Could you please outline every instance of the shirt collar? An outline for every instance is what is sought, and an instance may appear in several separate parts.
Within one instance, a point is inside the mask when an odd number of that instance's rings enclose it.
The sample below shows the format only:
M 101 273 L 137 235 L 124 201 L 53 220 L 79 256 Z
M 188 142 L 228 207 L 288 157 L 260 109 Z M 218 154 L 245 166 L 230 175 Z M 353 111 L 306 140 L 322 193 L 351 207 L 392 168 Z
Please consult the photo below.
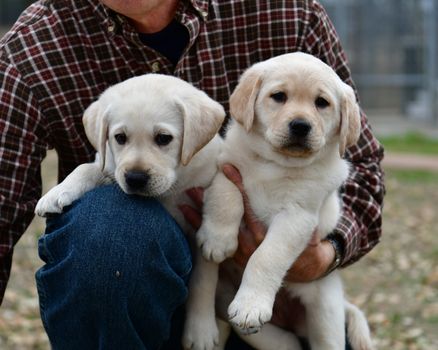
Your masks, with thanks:
M 203 20 L 207 20 L 209 12 L 208 13 L 209 7 L 209 0 L 190 0 L 190 2 L 194 8 L 199 14 Z
M 109 32 L 112 33 L 115 31 L 116 23 L 115 25 L 115 20 L 117 20 L 116 15 L 116 14 L 104 5 L 98 0 L 87 0 L 92 8 L 93 8 L 93 13 L 100 19 L 102 27 Z

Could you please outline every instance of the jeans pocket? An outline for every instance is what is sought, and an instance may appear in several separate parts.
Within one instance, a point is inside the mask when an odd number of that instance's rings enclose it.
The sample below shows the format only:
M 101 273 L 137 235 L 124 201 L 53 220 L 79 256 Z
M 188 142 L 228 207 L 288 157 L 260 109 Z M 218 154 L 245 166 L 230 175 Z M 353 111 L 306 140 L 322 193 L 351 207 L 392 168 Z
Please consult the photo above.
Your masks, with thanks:
M 67 214 L 59 214 L 47 217 L 46 224 L 46 229 L 44 234 L 38 239 L 38 252 L 41 259 L 47 264 L 51 264 L 61 259 L 70 253 L 68 252 L 72 250 L 74 244 L 69 237 L 71 233 L 69 219 L 66 218 Z
M 57 289 L 59 284 L 64 280 L 70 265 L 72 265 L 71 257 L 73 250 L 73 244 L 69 238 L 70 234 L 69 224 L 65 217 L 66 214 L 56 214 L 47 218 L 46 223 L 46 232 L 38 239 L 38 252 L 41 259 L 45 264 L 36 272 L 35 277 L 39 298 L 41 318 L 47 330 L 47 306 L 52 303 L 53 296 L 51 292 L 54 288 Z
M 180 265 L 184 267 L 181 269 L 182 273 L 180 273 L 180 277 L 184 280 L 185 284 L 187 285 L 191 275 L 192 269 L 192 261 L 193 260 L 189 259 L 183 264 Z

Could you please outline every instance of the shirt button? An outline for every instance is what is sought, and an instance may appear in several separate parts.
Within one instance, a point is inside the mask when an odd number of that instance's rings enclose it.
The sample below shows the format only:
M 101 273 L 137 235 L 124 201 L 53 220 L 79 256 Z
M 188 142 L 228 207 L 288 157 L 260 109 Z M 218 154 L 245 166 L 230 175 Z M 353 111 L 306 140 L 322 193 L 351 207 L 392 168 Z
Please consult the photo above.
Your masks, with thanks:
M 109 32 L 114 32 L 115 28 L 115 24 L 113 23 L 109 23 L 107 28 Z
M 154 73 L 159 71 L 160 69 L 160 64 L 158 62 L 154 62 L 151 66 L 152 70 Z
M 204 19 L 206 19 L 208 15 L 208 13 L 204 11 L 202 11 L 201 14 Z

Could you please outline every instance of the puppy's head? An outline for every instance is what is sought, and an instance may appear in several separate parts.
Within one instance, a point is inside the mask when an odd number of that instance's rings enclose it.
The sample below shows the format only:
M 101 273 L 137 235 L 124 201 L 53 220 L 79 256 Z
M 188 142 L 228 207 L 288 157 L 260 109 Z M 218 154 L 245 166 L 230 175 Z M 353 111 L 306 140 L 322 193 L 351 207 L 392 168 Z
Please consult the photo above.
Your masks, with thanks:
M 337 142 L 339 146 L 339 152 L 342 156 L 346 147 L 356 143 L 360 132 L 360 113 L 352 88 L 343 82 L 330 67 L 318 59 L 310 55 L 302 53 L 293 53 L 276 57 L 257 64 L 248 69 L 242 76 L 238 85 L 230 98 L 230 108 L 232 117 L 238 121 L 247 131 L 261 135 L 269 144 L 273 152 L 293 158 L 309 158 L 317 155 L 327 144 Z
M 222 124 L 225 114 L 221 105 L 211 99 L 204 93 L 184 81 L 173 77 L 155 74 L 132 78 L 109 88 L 85 112 L 83 121 L 87 137 L 100 155 L 101 166 L 106 172 L 114 175 L 116 181 L 126 193 L 134 193 L 149 196 L 159 196 L 168 191 L 176 181 L 176 171 L 180 165 L 187 165 L 193 156 L 214 137 Z

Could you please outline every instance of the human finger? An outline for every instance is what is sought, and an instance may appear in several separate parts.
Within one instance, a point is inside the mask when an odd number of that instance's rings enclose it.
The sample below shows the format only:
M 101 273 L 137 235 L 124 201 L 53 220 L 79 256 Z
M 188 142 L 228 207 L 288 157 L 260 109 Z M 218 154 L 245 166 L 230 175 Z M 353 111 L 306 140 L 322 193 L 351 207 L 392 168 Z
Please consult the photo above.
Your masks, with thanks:
M 264 225 L 259 221 L 253 211 L 249 201 L 248 197 L 244 188 L 242 176 L 237 168 L 231 164 L 225 164 L 222 169 L 223 172 L 228 179 L 235 184 L 235 185 L 239 190 L 242 196 L 244 208 L 243 220 L 246 226 L 252 231 L 253 231 L 259 244 L 263 239 L 265 235 L 266 230 Z
M 185 204 L 183 204 L 178 206 L 179 209 L 183 215 L 185 219 L 195 230 L 199 229 L 202 223 L 202 215 L 195 209 L 189 205 Z
M 227 163 L 228 164 L 223 165 L 222 170 L 224 174 L 230 181 L 234 183 L 241 193 L 244 192 L 243 181 L 242 177 L 239 171 L 236 167 L 231 164 Z
M 308 245 L 295 262 L 289 271 L 288 270 L 287 279 L 291 282 L 303 283 L 310 282 L 322 277 L 324 275 L 334 259 L 334 253 L 332 245 L 325 241 L 321 241 L 318 234 L 314 232 L 315 242 Z
M 308 246 L 318 246 L 321 242 L 321 238 L 319 234 L 317 229 L 315 229 L 312 234 L 311 240 L 309 241 Z
M 197 208 L 201 209 L 203 207 L 203 203 L 204 189 L 201 187 L 194 187 L 187 190 L 186 189 L 186 193 L 194 203 L 197 207 Z
M 238 248 L 234 255 L 234 259 L 236 263 L 243 267 L 246 266 L 249 259 L 252 254 L 257 248 L 260 243 L 256 241 L 254 235 L 251 231 L 246 228 L 241 228 L 239 232 L 238 239 Z

